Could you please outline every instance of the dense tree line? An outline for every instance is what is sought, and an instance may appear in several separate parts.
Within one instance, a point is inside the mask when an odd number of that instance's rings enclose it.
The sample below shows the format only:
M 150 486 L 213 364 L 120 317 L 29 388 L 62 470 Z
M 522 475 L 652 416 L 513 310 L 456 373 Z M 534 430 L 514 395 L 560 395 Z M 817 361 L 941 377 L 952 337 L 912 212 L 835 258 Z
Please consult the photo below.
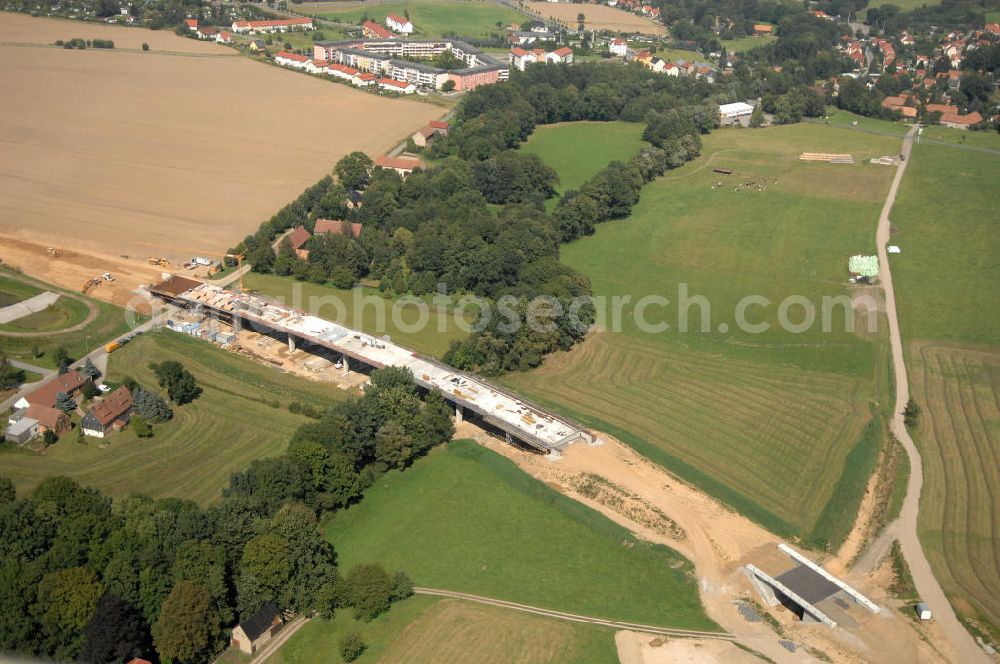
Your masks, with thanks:
M 369 620 L 387 609 L 391 602 L 413 593 L 406 574 L 392 574 L 377 565 L 361 565 L 341 575 L 333 548 L 318 529 L 318 514 L 350 505 L 386 469 L 407 467 L 415 457 L 452 436 L 451 410 L 440 394 L 432 394 L 422 403 L 411 374 L 402 369 L 373 371 L 372 382 L 361 397 L 332 407 L 319 421 L 304 425 L 293 437 L 286 456 L 256 461 L 245 471 L 233 475 L 221 501 L 204 510 L 191 502 L 173 498 L 154 500 L 138 494 L 112 499 L 62 476 L 45 479 L 29 496 L 17 500 L 11 480 L 0 478 L 0 620 L 0 651 L 63 661 L 122 662 L 136 655 L 177 662 L 207 661 L 225 645 L 225 631 L 269 601 L 284 609 L 329 613 L 337 607 L 354 607 L 357 618 Z
M 906 30 L 923 33 L 935 30 L 939 31 L 968 30 L 982 26 L 987 22 L 985 14 L 1000 10 L 1000 0 L 945 0 L 939 3 L 927 3 L 907 11 L 894 4 L 889 4 L 867 8 L 866 19 L 868 23 L 885 34 L 894 35 Z
M 481 319 L 473 338 L 450 351 L 447 359 L 462 368 L 493 374 L 537 365 L 548 351 L 568 348 L 583 335 L 593 319 L 592 306 L 573 308 L 573 299 L 591 294 L 589 280 L 558 262 L 559 244 L 593 232 L 595 224 L 628 216 L 644 183 L 700 153 L 699 135 L 718 126 L 717 102 L 732 100 L 732 94 L 704 81 L 657 75 L 638 65 L 624 66 L 589 63 L 571 67 L 539 67 L 516 73 L 508 83 L 480 87 L 463 96 L 447 137 L 441 137 L 428 149 L 436 165 L 401 178 L 394 170 L 377 168 L 363 153 L 348 154 L 336 166 L 333 174 L 305 192 L 241 243 L 254 269 L 347 288 L 363 278 L 377 279 L 385 294 L 471 293 L 484 299 L 501 314 Z M 629 163 L 610 165 L 578 191 L 567 191 L 549 215 L 544 203 L 555 194 L 558 176 L 536 156 L 517 150 L 538 125 L 573 120 L 623 120 L 648 124 L 644 137 L 652 145 Z M 287 241 L 272 249 L 277 234 L 300 224 L 312 232 L 319 217 L 362 224 L 359 237 L 347 230 L 315 236 L 307 244 L 308 258 L 300 257 Z M 525 317 L 530 302 L 541 297 L 552 303 L 542 330 L 504 323 Z

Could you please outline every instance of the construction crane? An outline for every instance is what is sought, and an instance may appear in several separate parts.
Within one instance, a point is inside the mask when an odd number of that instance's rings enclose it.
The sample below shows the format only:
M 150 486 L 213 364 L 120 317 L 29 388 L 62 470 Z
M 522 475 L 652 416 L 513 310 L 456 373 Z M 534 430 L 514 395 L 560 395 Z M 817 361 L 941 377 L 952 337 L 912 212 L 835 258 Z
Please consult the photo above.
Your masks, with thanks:
M 238 265 L 239 279 L 239 288 L 241 293 L 247 292 L 247 290 L 243 284 L 243 277 L 242 262 L 246 255 L 245 251 L 235 254 L 229 253 L 225 254 L 225 258 L 232 258 L 236 259 Z

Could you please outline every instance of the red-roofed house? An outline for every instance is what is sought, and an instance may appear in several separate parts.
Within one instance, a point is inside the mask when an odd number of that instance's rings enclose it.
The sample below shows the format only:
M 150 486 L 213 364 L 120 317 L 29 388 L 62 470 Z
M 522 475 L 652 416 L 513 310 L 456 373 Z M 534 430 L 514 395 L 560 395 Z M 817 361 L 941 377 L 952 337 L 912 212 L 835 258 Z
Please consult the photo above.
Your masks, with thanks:
M 348 222 L 340 220 L 317 219 L 314 229 L 314 235 L 318 236 L 323 234 L 344 235 L 349 235 L 354 238 L 359 237 L 363 227 L 361 223 L 355 222 Z
M 414 30 L 414 26 L 410 20 L 392 13 L 389 13 L 386 18 L 385 21 L 386 26 L 395 32 L 405 34 L 412 34 Z
M 216 43 L 222 43 L 227 44 L 232 42 L 232 34 L 228 31 L 221 31 L 216 37 Z
M 199 27 L 196 31 L 197 38 L 204 40 L 214 40 L 218 34 L 218 30 L 212 27 Z
M 940 119 L 940 124 L 947 127 L 966 130 L 971 126 L 982 122 L 983 118 L 979 112 L 974 112 L 963 116 L 951 113 L 943 114 Z
M 258 20 L 254 21 L 240 20 L 234 21 L 231 27 L 232 31 L 241 34 L 245 33 L 270 32 L 284 32 L 294 30 L 313 30 L 313 23 L 312 19 L 303 17 L 286 19 Z
M 428 123 L 428 126 L 434 129 L 438 133 L 442 135 L 447 135 L 450 127 L 449 123 L 445 121 L 433 121 L 433 120 Z
M 27 409 L 26 413 L 27 417 L 34 419 L 39 423 L 41 432 L 48 430 L 52 430 L 58 437 L 70 429 L 71 424 L 68 416 L 64 412 L 57 409 L 38 405 L 30 405 Z
M 390 31 L 367 19 L 362 25 L 362 31 L 364 36 L 371 39 L 386 39 L 391 37 L 392 35 Z
M 185 25 L 192 31 L 198 31 L 198 19 L 192 18 L 186 18 L 185 21 Z
M 309 59 L 305 65 L 305 70 L 310 73 L 317 74 L 326 74 L 328 70 L 329 64 L 326 60 L 318 59 Z
M 545 59 L 547 63 L 556 64 L 564 63 L 567 64 L 572 64 L 574 55 L 572 49 L 568 47 L 563 47 L 547 54 L 546 53 Z
M 959 111 L 958 107 L 954 105 L 940 104 L 927 104 L 925 108 L 927 113 L 938 112 L 944 114 L 958 115 Z
M 102 438 L 112 430 L 120 429 L 126 425 L 130 418 L 133 402 L 131 395 L 127 387 L 122 386 L 93 404 L 81 420 L 81 429 L 85 435 L 95 437 Z
M 374 85 L 376 82 L 376 78 L 375 74 L 366 72 L 364 73 L 359 72 L 351 80 L 352 84 L 359 87 Z
M 416 92 L 416 85 L 407 81 L 401 81 L 389 78 L 382 78 L 378 80 L 379 88 L 386 91 L 404 94 L 412 94 Z
M 989 23 L 985 25 L 985 30 L 995 35 L 1000 36 L 1000 23 Z
M 302 248 L 311 237 L 311 233 L 301 225 L 291 231 L 286 237 L 291 247 L 299 258 L 308 259 L 308 250 Z
M 768 35 L 772 34 L 773 30 L 773 26 L 766 24 L 755 24 L 753 27 L 755 33 L 759 35 Z
M 37 389 L 15 402 L 14 407 L 18 409 L 36 405 L 50 408 L 54 407 L 58 393 L 64 392 L 71 396 L 81 389 L 87 381 L 86 377 L 78 371 L 70 371 L 65 374 L 57 376 Z
M 414 170 L 424 168 L 424 163 L 419 159 L 404 157 L 399 157 L 379 156 L 374 161 L 375 165 L 382 168 L 391 168 L 405 178 L 408 175 Z
M 307 56 L 290 53 L 286 51 L 279 51 L 274 57 L 274 62 L 279 65 L 289 67 L 300 69 L 305 69 L 309 59 Z
M 627 53 L 627 42 L 619 37 L 613 40 L 609 46 L 609 51 L 616 56 L 625 57 Z

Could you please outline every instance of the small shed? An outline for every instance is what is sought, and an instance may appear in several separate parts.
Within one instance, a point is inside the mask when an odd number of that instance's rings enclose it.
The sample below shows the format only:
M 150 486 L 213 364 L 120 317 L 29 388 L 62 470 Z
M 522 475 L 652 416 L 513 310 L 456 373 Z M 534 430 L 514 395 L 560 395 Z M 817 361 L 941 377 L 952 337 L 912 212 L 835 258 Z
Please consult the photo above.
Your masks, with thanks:
M 255 654 L 260 647 L 270 641 L 273 636 L 280 630 L 283 624 L 282 616 L 274 604 L 267 602 L 259 610 L 240 623 L 233 631 L 231 637 L 231 644 L 247 654 Z
M 921 602 L 916 605 L 916 612 L 920 620 L 931 620 L 932 616 L 932 613 L 928 605 L 924 602 Z
M 17 444 L 22 444 L 27 442 L 39 434 L 39 425 L 38 421 L 26 416 L 22 416 L 19 420 L 12 424 L 6 429 L 5 436 L 5 440 Z

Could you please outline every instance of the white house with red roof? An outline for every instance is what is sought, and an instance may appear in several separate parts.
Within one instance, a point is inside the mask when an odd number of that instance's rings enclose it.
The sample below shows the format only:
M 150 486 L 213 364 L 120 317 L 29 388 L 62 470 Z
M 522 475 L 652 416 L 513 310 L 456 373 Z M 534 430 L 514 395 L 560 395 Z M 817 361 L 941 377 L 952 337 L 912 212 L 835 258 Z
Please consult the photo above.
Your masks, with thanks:
M 572 64 L 574 55 L 572 49 L 568 47 L 562 47 L 545 55 L 545 60 L 547 64 Z
M 416 85 L 410 82 L 387 78 L 379 78 L 378 83 L 379 89 L 386 91 L 402 94 L 412 94 L 416 92 Z
M 352 77 L 351 82 L 354 85 L 358 87 L 366 87 L 376 84 L 376 78 L 375 74 L 366 72 L 359 72 Z
M 196 31 L 197 37 L 202 40 L 215 40 L 219 32 L 216 28 L 212 27 L 199 27 Z
M 305 71 L 314 74 L 327 74 L 329 65 L 328 61 L 320 59 L 309 59 L 305 65 Z
M 186 18 L 185 23 L 189 30 L 194 31 L 198 31 L 198 19 L 194 18 Z
M 285 51 L 280 51 L 274 55 L 274 62 L 279 65 L 299 69 L 305 69 L 310 60 L 307 56 L 295 54 Z
M 226 44 L 232 43 L 232 33 L 228 31 L 221 31 L 216 36 L 215 40 L 217 43 Z
M 609 46 L 609 51 L 614 55 L 621 57 L 626 57 L 628 48 L 626 40 L 620 37 L 616 37 Z
M 406 34 L 412 34 L 414 30 L 414 24 L 408 19 L 390 12 L 386 17 L 385 24 L 388 28 L 397 33 Z

